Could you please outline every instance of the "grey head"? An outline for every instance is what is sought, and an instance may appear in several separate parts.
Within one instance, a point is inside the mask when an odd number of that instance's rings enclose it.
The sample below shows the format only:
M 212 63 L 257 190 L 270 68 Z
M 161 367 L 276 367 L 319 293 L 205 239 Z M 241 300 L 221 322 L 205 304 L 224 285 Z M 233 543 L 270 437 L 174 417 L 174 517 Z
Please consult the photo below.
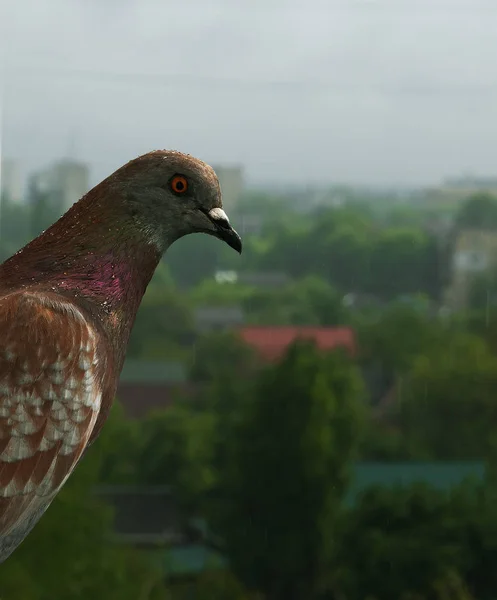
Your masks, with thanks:
M 142 231 L 163 251 L 176 240 L 190 233 L 205 233 L 221 239 L 238 252 L 242 252 L 242 243 L 239 235 L 232 227 L 222 205 L 222 197 L 218 179 L 212 167 L 200 160 L 189 155 L 174 151 L 161 150 L 148 153 L 131 161 L 119 169 L 103 183 L 110 187 L 120 198 L 124 199 L 124 207 Z

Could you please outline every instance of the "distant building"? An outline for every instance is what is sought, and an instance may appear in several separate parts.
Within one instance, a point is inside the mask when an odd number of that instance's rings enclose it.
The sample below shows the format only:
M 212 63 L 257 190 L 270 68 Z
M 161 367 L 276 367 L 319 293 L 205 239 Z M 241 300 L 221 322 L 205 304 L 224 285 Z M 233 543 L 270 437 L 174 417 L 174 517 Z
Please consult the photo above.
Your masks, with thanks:
M 360 462 L 353 465 L 349 487 L 345 500 L 346 505 L 352 506 L 357 503 L 363 493 L 373 488 L 388 489 L 405 489 L 420 484 L 432 489 L 445 493 L 449 493 L 465 481 L 469 481 L 478 484 L 485 480 L 486 472 L 485 462 L 478 461 L 456 462 Z
M 124 364 L 123 370 L 120 377 L 117 393 L 117 399 L 122 405 L 126 414 L 132 418 L 141 418 L 153 410 L 168 408 L 173 404 L 178 395 L 188 394 L 193 391 L 188 382 L 188 374 L 186 366 L 182 363 L 162 361 L 148 361 L 127 359 Z
M 243 166 L 227 166 L 219 165 L 213 167 L 218 177 L 223 197 L 223 204 L 229 216 L 238 203 L 244 188 L 244 181 Z
M 299 339 L 305 339 L 314 341 L 318 348 L 323 351 L 342 348 L 353 354 L 356 349 L 355 335 L 352 329 L 348 327 L 325 328 L 315 327 L 245 327 L 238 330 L 243 342 L 255 349 L 265 360 L 271 361 L 280 359 L 292 343 Z
M 421 201 L 427 203 L 432 207 L 452 209 L 456 208 L 471 196 L 482 192 L 497 195 L 497 178 L 491 177 L 481 177 L 465 176 L 461 177 L 448 178 L 439 186 L 424 190 Z
M 149 558 L 158 568 L 163 570 L 164 577 L 170 582 L 185 582 L 196 579 L 202 573 L 227 570 L 227 560 L 222 554 L 211 547 L 210 533 L 205 522 L 200 519 L 192 519 L 186 516 L 170 487 L 165 485 L 146 486 L 104 485 L 95 488 L 94 493 L 99 500 L 112 507 L 113 529 L 113 538 L 115 542 L 133 546 L 146 551 Z
M 243 237 L 250 235 L 259 235 L 262 233 L 263 225 L 263 220 L 260 215 L 246 214 L 238 214 L 237 217 L 235 227 Z
M 23 200 L 22 185 L 22 178 L 18 162 L 14 159 L 2 158 L 0 165 L 0 172 L 1 198 L 12 203 L 21 203 Z
M 238 282 L 238 275 L 237 271 L 231 270 L 219 270 L 215 272 L 214 277 L 215 281 L 220 284 L 234 284 Z
M 347 200 L 347 195 L 342 189 L 326 189 L 324 190 L 317 190 L 308 200 L 308 208 L 311 209 L 318 207 L 340 208 L 346 204 Z
M 262 288 L 277 288 L 289 284 L 292 280 L 288 275 L 282 272 L 239 272 L 232 270 L 217 270 L 214 276 L 217 283 L 222 284 L 239 284 Z
M 194 316 L 196 330 L 203 333 L 217 331 L 223 331 L 232 329 L 238 327 L 243 324 L 245 319 L 243 311 L 239 306 L 216 306 L 214 307 L 200 307 L 195 311 Z
M 469 293 L 476 276 L 487 271 L 497 269 L 497 233 L 494 231 L 469 229 L 460 231 L 455 239 L 452 253 L 450 282 L 445 292 L 445 303 L 451 309 L 457 311 L 467 307 Z
M 497 192 L 497 177 L 462 176 L 460 177 L 447 178 L 444 182 L 443 187 L 450 189 L 464 190 L 471 193 L 478 191 L 482 191 Z
M 29 184 L 31 195 L 31 199 L 34 203 L 41 198 L 46 198 L 51 205 L 62 213 L 67 210 L 84 195 L 90 190 L 89 173 L 89 168 L 87 164 L 68 159 L 64 159 L 57 162 L 45 169 L 34 174 L 30 177 Z

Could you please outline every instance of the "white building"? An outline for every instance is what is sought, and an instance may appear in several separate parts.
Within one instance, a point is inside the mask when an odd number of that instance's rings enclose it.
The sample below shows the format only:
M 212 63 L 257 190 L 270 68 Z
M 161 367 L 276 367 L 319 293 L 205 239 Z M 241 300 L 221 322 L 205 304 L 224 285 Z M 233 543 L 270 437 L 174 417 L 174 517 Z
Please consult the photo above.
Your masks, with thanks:
M 11 203 L 21 203 L 23 199 L 22 180 L 21 173 L 18 162 L 14 159 L 2 158 L 0 165 L 0 189 L 1 197 Z
M 223 200 L 223 204 L 229 216 L 231 212 L 237 205 L 244 188 L 244 182 L 243 167 L 238 165 L 228 166 L 219 165 L 213 167 L 219 179 Z

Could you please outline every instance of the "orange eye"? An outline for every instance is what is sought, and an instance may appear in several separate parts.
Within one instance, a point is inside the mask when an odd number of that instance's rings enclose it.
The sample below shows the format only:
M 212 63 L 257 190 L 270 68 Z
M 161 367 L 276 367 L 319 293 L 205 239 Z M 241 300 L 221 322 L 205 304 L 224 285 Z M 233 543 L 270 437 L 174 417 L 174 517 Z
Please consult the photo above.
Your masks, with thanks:
M 188 182 L 186 177 L 182 175 L 175 175 L 171 180 L 170 184 L 172 191 L 178 194 L 182 194 L 186 192 L 188 188 Z

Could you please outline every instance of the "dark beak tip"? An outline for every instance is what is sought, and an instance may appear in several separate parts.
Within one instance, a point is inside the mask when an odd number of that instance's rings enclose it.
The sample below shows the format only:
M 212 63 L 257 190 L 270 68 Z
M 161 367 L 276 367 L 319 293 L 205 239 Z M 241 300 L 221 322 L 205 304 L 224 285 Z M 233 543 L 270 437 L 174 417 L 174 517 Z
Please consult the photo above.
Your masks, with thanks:
M 241 255 L 243 246 L 241 238 L 237 232 L 234 229 L 230 228 L 228 229 L 222 229 L 218 230 L 217 234 L 219 238 L 220 238 L 226 243 L 233 249 Z
M 237 233 L 237 243 L 235 243 L 234 248 L 239 254 L 240 256 L 242 253 L 243 246 L 241 238 Z
M 231 240 L 227 241 L 231 248 L 233 248 L 237 253 L 241 255 L 242 253 L 242 241 L 240 237 L 235 233 L 235 234 Z

